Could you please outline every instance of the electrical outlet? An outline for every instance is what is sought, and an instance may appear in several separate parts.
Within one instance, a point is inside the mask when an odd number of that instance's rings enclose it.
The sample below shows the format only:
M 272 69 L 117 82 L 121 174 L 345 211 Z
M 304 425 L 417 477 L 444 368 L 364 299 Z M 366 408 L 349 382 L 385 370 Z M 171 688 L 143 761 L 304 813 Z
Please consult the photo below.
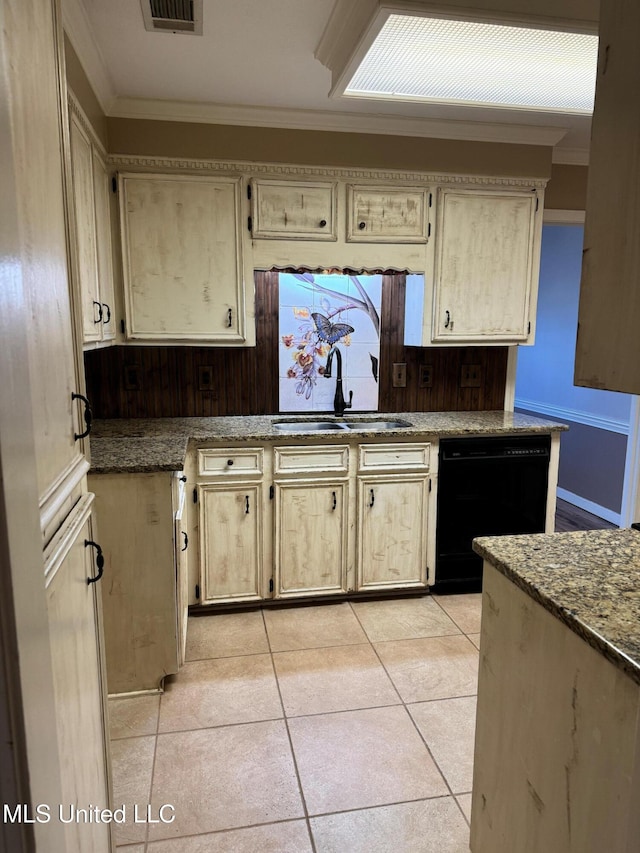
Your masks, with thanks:
M 419 380 L 418 384 L 420 388 L 427 388 L 432 387 L 433 381 L 433 366 L 429 364 L 423 364 L 419 366 Z
M 212 391 L 214 386 L 213 373 L 213 368 L 210 366 L 199 366 L 198 371 L 198 387 L 200 391 Z
M 392 382 L 392 387 L 406 387 L 406 363 L 393 363 Z
M 142 368 L 138 365 L 125 365 L 123 369 L 123 385 L 125 390 L 130 390 L 137 391 L 141 390 L 142 384 Z
M 463 388 L 467 387 L 472 388 L 482 387 L 482 370 L 481 365 L 477 364 L 461 364 L 460 387 Z

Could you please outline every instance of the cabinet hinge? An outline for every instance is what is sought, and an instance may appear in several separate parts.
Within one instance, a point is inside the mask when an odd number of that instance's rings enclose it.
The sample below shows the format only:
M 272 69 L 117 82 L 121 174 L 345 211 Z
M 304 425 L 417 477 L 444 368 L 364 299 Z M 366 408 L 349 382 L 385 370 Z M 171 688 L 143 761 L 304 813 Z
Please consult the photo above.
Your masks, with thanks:
M 432 207 L 432 193 L 429 193 L 429 207 Z
M 250 233 L 252 230 L 252 218 L 250 215 L 247 220 L 247 226 Z
M 531 332 L 531 322 L 529 321 L 528 323 L 527 334 L 530 334 Z
M 426 580 L 429 581 L 429 576 L 430 572 L 429 567 L 428 565 L 426 568 Z
M 252 196 L 252 189 L 251 184 L 247 184 L 247 196 L 248 200 L 251 200 Z
M 196 599 L 200 600 L 200 588 L 198 584 L 196 584 L 195 587 L 195 595 Z
M 113 177 L 112 178 L 112 192 L 115 194 L 117 194 L 117 180 L 115 176 Z
M 428 490 L 430 493 L 432 490 L 432 481 L 433 480 L 429 479 L 429 483 Z
M 269 582 L 269 592 L 273 592 L 274 590 L 274 582 L 272 577 Z
M 125 330 L 126 328 L 124 319 L 121 319 L 120 324 L 121 333 L 124 334 L 125 334 Z
M 431 233 L 431 224 L 429 221 L 428 226 L 428 231 L 427 236 L 430 237 Z
M 536 200 L 536 204 L 535 211 L 537 212 L 539 208 L 539 197 L 537 197 Z
M 271 485 L 269 491 L 269 498 L 270 500 L 274 499 L 274 485 Z
M 197 488 L 194 488 L 193 491 L 193 500 L 194 504 L 197 503 Z

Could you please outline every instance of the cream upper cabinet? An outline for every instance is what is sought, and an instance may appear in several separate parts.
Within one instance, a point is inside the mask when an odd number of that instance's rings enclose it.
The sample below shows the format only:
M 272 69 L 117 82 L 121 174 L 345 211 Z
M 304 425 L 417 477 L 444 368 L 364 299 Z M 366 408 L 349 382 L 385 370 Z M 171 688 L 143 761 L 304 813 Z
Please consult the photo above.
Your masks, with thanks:
M 361 186 L 349 185 L 347 189 L 348 210 L 347 215 L 347 241 L 352 242 L 399 243 L 426 243 L 429 235 L 429 206 L 432 195 L 427 188 Z
M 242 178 L 222 177 L 122 173 L 119 178 L 126 325 L 125 333 L 128 340 L 190 342 L 224 345 L 243 344 L 255 342 L 255 330 L 245 315 L 248 302 L 252 302 L 253 287 L 246 294 L 241 215 Z
M 282 181 L 257 179 L 251 183 L 252 209 L 252 237 L 257 238 L 333 241 L 337 240 L 337 183 Z
M 541 208 L 535 191 L 493 191 L 442 188 L 439 193 L 435 245 L 435 266 L 433 288 L 433 313 L 430 343 L 447 343 L 481 342 L 522 343 L 532 340 L 532 323 L 536 297 L 540 246 Z
M 83 343 L 93 343 L 115 339 L 115 319 L 111 229 L 109 199 L 109 175 L 104 161 L 74 112 L 70 113 L 70 131 L 76 266 L 82 318 Z

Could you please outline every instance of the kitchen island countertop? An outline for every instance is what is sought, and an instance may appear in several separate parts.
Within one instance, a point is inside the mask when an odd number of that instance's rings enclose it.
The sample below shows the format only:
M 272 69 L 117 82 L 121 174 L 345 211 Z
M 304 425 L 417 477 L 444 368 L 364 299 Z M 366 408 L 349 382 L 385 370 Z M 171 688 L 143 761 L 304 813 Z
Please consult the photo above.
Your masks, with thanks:
M 632 529 L 603 530 L 517 536 L 485 537 L 474 540 L 474 550 L 528 595 L 619 668 L 640 685 L 640 533 Z
M 316 443 L 333 443 L 346 440 L 350 437 L 362 440 L 376 436 L 376 440 L 421 439 L 431 436 L 438 438 L 460 436 L 550 433 L 567 429 L 566 424 L 519 413 L 495 411 L 491 412 L 452 412 L 356 413 L 339 420 L 352 421 L 406 420 L 412 426 L 376 432 L 366 429 L 366 424 L 360 429 L 309 433 L 302 430 L 283 432 L 276 430 L 274 424 L 284 421 L 334 420 L 332 415 L 314 413 L 304 416 L 289 414 L 225 417 L 203 417 L 95 420 L 91 437 L 91 473 L 139 473 L 183 469 L 189 441 L 220 443 L 278 442 L 285 443 L 302 439 Z

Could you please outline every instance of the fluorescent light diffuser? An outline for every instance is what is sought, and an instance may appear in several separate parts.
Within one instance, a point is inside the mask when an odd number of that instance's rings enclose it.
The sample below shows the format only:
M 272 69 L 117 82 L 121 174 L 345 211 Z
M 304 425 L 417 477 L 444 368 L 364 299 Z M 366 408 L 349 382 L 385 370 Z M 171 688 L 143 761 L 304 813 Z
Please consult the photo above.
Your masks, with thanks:
M 464 21 L 391 14 L 346 89 L 344 95 L 359 97 L 478 105 L 508 108 L 591 114 L 593 109 L 598 43 L 598 36 Z

